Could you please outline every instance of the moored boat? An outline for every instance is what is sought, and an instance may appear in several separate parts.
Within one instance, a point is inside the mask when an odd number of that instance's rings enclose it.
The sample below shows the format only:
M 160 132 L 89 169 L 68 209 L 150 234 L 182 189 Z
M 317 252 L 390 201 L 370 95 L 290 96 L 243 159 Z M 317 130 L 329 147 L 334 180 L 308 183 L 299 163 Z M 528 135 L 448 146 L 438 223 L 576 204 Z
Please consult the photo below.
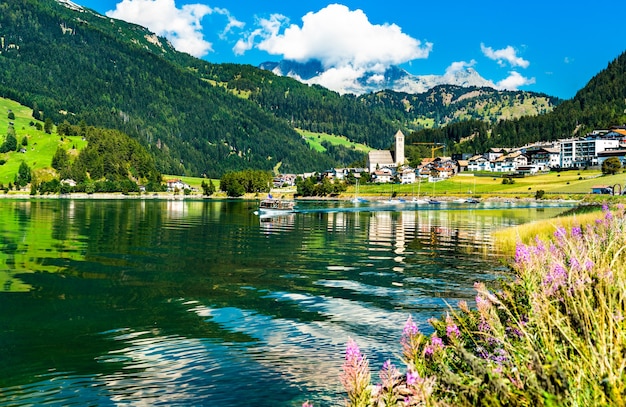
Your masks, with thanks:
M 286 200 L 274 198 L 270 195 L 265 199 L 260 202 L 258 210 L 259 214 L 278 214 L 294 212 L 296 202 L 292 200 Z

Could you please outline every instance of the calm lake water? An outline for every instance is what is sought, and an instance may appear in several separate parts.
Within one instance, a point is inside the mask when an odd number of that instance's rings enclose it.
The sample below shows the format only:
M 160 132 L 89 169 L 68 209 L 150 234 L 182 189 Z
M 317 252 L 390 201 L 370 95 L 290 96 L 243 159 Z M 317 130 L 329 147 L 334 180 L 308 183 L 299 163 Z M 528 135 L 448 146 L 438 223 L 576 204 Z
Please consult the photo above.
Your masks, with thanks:
M 400 350 L 399 337 L 409 314 L 420 323 L 422 331 L 429 332 L 428 318 L 440 316 L 460 299 L 473 300 L 473 282 L 490 280 L 509 274 L 492 245 L 491 231 L 537 219 L 552 217 L 568 209 L 564 204 L 516 206 L 512 204 L 440 205 L 429 209 L 371 204 L 299 202 L 297 214 L 263 219 L 255 214 L 256 201 L 14 200 L 0 199 L 0 406 L 62 405 L 69 406 L 165 405 L 196 406 L 299 406 L 308 399 L 318 406 L 342 405 L 343 395 L 338 378 L 348 337 L 355 339 L 376 371 L 387 358 L 396 359 Z

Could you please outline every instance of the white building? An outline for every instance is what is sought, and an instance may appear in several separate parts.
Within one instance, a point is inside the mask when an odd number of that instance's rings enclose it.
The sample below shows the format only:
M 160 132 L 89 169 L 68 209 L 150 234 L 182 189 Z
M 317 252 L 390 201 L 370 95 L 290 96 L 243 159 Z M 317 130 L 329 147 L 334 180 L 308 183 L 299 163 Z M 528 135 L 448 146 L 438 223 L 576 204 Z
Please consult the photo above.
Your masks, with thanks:
M 416 180 L 416 176 L 415 169 L 407 167 L 402 170 L 398 175 L 399 175 L 400 181 L 402 184 L 411 184 L 415 183 Z
M 595 138 L 589 137 L 587 138 L 565 139 L 560 141 L 560 161 L 559 166 L 562 168 L 573 168 L 598 165 L 598 161 L 597 157 L 598 153 L 606 150 L 617 149 L 619 146 L 619 139 L 609 138 Z

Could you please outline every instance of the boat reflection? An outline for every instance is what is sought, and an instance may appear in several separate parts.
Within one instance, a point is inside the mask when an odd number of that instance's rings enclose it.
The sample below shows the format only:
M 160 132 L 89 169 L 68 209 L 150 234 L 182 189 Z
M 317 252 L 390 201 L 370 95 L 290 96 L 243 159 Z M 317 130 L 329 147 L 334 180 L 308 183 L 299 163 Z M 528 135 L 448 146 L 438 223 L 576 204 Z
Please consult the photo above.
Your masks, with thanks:
M 281 231 L 286 231 L 293 230 L 295 223 L 296 213 L 289 213 L 287 214 L 263 214 L 259 215 L 260 228 L 262 233 L 268 234 L 275 233 Z

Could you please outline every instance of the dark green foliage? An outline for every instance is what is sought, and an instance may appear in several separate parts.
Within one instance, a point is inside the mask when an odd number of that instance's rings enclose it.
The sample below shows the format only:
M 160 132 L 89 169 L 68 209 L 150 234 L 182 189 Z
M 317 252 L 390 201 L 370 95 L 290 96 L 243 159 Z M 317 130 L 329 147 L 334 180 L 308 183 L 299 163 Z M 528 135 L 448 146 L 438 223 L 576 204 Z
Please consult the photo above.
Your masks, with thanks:
M 602 164 L 602 165 L 601 169 L 603 174 L 608 175 L 614 175 L 619 172 L 622 168 L 622 165 L 620 159 L 616 157 L 608 157 Z
M 223 175 L 220 181 L 220 189 L 225 192 L 231 197 L 236 197 L 244 195 L 246 193 L 252 193 L 269 192 L 272 184 L 273 177 L 271 172 L 258 170 L 245 170 L 237 172 L 230 172 Z
M 46 120 L 44 122 L 44 132 L 47 134 L 51 134 L 54 126 L 52 119 L 48 118 L 46 118 Z
M 320 180 L 313 176 L 305 179 L 298 177 L 296 181 L 297 193 L 300 196 L 328 196 L 338 194 L 347 190 L 347 183 L 337 181 L 331 182 L 328 178 L 324 177 Z
M 201 187 L 203 191 L 203 195 L 207 196 L 211 196 L 212 195 L 216 192 L 216 188 L 212 180 L 211 181 L 210 179 L 208 184 L 204 179 L 201 184 Z
M 157 170 L 153 158 L 137 141 L 118 131 L 100 129 L 92 127 L 85 128 L 87 146 L 80 152 L 78 157 L 71 167 L 72 178 L 79 182 L 89 174 L 89 178 L 96 181 L 104 178 L 111 181 L 125 181 L 132 177 L 135 181 L 159 182 L 162 177 Z M 63 162 L 63 153 L 57 150 L 56 158 L 59 153 L 61 162 Z
M 51 166 L 58 171 L 68 168 L 70 163 L 69 157 L 65 149 L 59 146 L 56 151 L 52 159 Z
M 32 174 L 31 169 L 23 160 L 20 165 L 17 173 L 15 179 L 15 186 L 23 187 L 30 183 L 32 179 Z
M 8 118 L 9 120 L 13 120 L 15 119 L 15 115 L 13 111 L 9 111 L 8 114 Z
M 17 147 L 17 140 L 14 134 L 14 131 L 8 133 L 5 139 L 1 145 L 0 146 L 0 153 L 5 153 L 11 151 L 15 151 Z

